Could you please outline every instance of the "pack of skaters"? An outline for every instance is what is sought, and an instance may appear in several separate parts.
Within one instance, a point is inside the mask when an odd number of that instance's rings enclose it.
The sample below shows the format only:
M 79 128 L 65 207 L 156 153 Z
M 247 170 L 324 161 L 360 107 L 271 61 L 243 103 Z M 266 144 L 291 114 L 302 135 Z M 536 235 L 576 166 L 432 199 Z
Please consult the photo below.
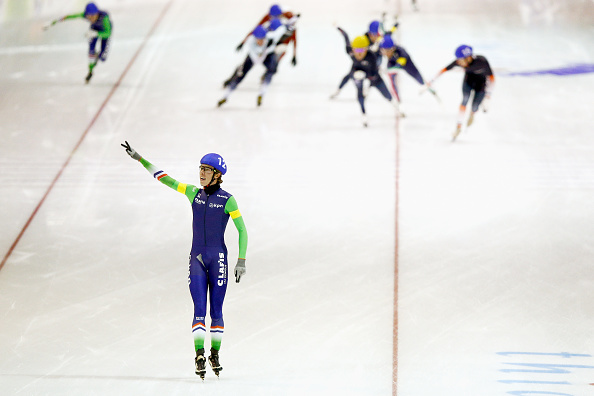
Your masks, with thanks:
M 262 64 L 266 70 L 262 77 L 259 91 L 257 99 L 257 106 L 259 107 L 275 73 L 276 73 L 279 59 L 275 51 L 276 46 L 281 38 L 287 32 L 287 26 L 283 24 L 279 19 L 275 19 L 270 22 L 268 29 L 261 25 L 256 27 L 246 42 L 247 51 L 247 55 L 244 61 L 235 71 L 226 85 L 226 90 L 222 99 L 218 100 L 218 107 L 222 106 L 228 99 L 231 94 L 243 80 L 254 65 Z

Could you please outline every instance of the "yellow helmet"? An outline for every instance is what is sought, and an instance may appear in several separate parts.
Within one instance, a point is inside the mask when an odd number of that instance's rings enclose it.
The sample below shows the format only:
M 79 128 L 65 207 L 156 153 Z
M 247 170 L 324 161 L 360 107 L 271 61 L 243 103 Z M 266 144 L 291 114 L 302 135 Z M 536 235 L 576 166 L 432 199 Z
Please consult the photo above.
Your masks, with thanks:
M 364 35 L 362 35 L 355 38 L 354 39 L 351 44 L 353 48 L 355 48 L 360 49 L 369 47 L 370 43 L 368 38 Z

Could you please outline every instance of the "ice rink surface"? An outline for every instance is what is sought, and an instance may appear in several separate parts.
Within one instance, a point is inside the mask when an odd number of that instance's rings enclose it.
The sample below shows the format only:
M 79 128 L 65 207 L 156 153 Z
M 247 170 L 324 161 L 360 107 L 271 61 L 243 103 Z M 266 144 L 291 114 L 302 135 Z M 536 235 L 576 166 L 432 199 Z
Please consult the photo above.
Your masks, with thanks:
M 404 396 L 587 395 L 594 392 L 594 165 L 594 73 L 555 74 L 559 68 L 591 70 L 594 63 L 594 2 L 590 0 L 418 0 L 418 13 L 408 1 L 302 1 L 281 6 L 299 13 L 297 67 L 290 66 L 291 47 L 259 109 L 255 106 L 262 66 L 253 69 L 222 109 L 215 108 L 225 80 L 245 55 L 233 50 L 272 5 L 265 1 L 105 0 L 97 4 L 109 12 L 115 26 L 108 62 L 99 65 L 91 83 L 85 86 L 87 22 L 71 20 L 42 32 L 43 23 L 84 9 L 84 0 L 0 0 L 0 259 L 0 395 L 396 395 Z M 187 286 L 187 257 L 191 241 L 191 211 L 185 198 L 157 182 L 119 146 L 125 140 L 149 160 L 182 182 L 198 184 L 198 160 L 207 152 L 220 152 L 230 167 L 222 186 L 236 197 L 248 229 L 247 276 L 227 288 L 220 380 L 209 370 L 204 383 L 193 373 L 192 305 Z M 452 61 L 455 47 L 467 43 L 489 60 L 497 78 L 488 112 L 478 114 L 474 124 L 451 143 L 461 96 L 462 72 L 444 73 L 435 83 L 440 103 L 403 72 L 399 76 L 405 119 L 396 120 L 392 106 L 373 88 L 367 99 L 369 127 L 363 129 L 352 83 L 333 102 L 329 97 L 351 65 L 335 22 L 354 37 L 383 14 L 399 16 L 398 42 L 406 48 L 427 80 Z M 232 271 L 237 255 L 237 232 L 231 223 L 226 234 Z

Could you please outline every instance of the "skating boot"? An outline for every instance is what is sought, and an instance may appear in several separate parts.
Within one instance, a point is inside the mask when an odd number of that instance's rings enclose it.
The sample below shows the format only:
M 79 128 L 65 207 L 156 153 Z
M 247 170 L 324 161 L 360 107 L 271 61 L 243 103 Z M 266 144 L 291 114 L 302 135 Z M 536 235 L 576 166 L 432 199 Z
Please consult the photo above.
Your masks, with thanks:
M 260 107 L 262 102 L 262 95 L 259 95 L 257 99 L 257 106 Z
M 211 349 L 211 354 L 208 359 L 211 367 L 216 376 L 219 377 L 219 373 L 223 370 L 219 362 L 219 356 L 218 351 L 212 348 Z
M 227 99 L 225 98 L 224 98 L 220 100 L 219 99 L 217 107 L 221 107 L 225 102 L 226 104 Z
M 334 99 L 339 95 L 340 91 L 340 89 L 339 89 L 329 97 L 331 98 L 329 99 Z
M 455 141 L 457 137 L 461 132 L 461 124 L 457 124 L 456 129 L 453 134 L 452 139 L 452 141 Z
M 364 127 L 367 127 L 368 125 L 367 118 L 366 114 L 363 114 L 362 117 L 362 123 Z
M 199 375 L 202 380 L 204 380 L 206 371 L 206 359 L 204 355 L 204 349 L 199 349 L 201 350 L 196 351 L 195 366 L 195 371 L 196 375 Z
M 93 54 L 89 56 L 91 57 L 90 58 L 95 60 L 93 61 L 91 61 L 88 68 L 89 70 L 87 75 L 85 79 L 85 83 L 88 84 L 93 74 L 93 70 L 97 63 L 97 59 L 99 59 Z

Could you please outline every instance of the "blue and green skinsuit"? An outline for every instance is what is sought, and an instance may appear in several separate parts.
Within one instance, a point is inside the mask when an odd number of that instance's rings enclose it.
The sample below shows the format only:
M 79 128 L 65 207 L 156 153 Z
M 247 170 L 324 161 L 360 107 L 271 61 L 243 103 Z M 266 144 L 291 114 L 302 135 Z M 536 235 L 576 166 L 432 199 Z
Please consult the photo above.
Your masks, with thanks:
M 392 100 L 392 96 L 381 77 L 379 73 L 378 53 L 368 50 L 365 58 L 361 60 L 357 60 L 354 54 L 348 35 L 342 28 L 338 27 L 338 29 L 345 39 L 347 53 L 351 58 L 353 62 L 350 73 L 346 76 L 354 81 L 357 89 L 357 97 L 363 114 L 366 113 L 364 102 L 365 98 L 363 91 L 363 80 L 357 80 L 353 78 L 355 71 L 361 71 L 365 72 L 365 76 L 370 82 L 370 86 L 376 87 L 386 99 L 390 101 Z M 349 80 L 343 79 L 339 88 L 339 89 L 344 86 L 344 82 Z
M 89 66 L 91 70 L 96 64 L 98 60 L 106 61 L 109 49 L 110 39 L 112 33 L 113 25 L 107 13 L 103 11 L 99 10 L 98 17 L 95 22 L 91 24 L 90 29 L 97 32 L 97 36 L 89 39 L 89 54 L 90 64 Z M 61 19 L 65 20 L 77 18 L 81 18 L 86 19 L 84 12 L 84 13 L 68 15 Z M 101 51 L 97 54 L 95 49 L 98 39 L 101 39 Z
M 212 348 L 219 350 L 224 330 L 222 308 L 227 286 L 228 273 L 227 250 L 224 239 L 224 234 L 229 217 L 231 217 L 239 233 L 239 258 L 245 259 L 247 248 L 247 231 L 236 201 L 232 195 L 221 189 L 219 184 L 202 188 L 189 184 L 180 183 L 153 165 L 144 158 L 140 158 L 140 162 L 157 180 L 169 187 L 185 195 L 191 203 L 193 214 L 193 237 L 189 263 L 189 286 L 194 305 L 194 316 L 192 330 L 196 350 L 203 349 L 206 335 L 205 316 L 206 318 L 207 294 L 209 294 L 211 324 L 210 328 Z

